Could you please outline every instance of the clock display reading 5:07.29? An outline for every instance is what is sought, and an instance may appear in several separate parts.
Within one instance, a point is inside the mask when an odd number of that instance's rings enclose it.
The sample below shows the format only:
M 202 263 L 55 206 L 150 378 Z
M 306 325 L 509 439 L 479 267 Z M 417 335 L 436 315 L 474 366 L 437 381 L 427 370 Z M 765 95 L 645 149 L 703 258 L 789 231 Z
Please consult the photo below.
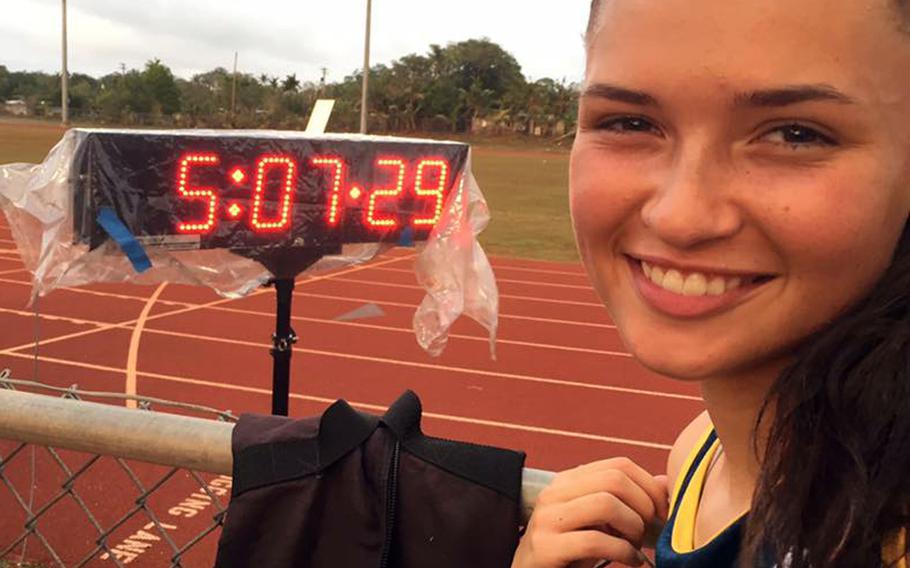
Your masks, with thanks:
M 299 160 L 295 155 L 282 153 L 262 154 L 251 164 L 224 164 L 224 157 L 218 152 L 201 151 L 185 153 L 178 159 L 174 188 L 179 199 L 190 206 L 185 209 L 194 212 L 177 222 L 175 229 L 180 234 L 205 235 L 214 231 L 223 217 L 233 222 L 245 221 L 253 233 L 280 233 L 292 229 L 293 209 L 301 174 L 325 176 L 328 192 L 323 220 L 327 229 L 338 226 L 347 208 L 355 207 L 363 211 L 363 227 L 380 232 L 398 229 L 406 222 L 416 229 L 433 227 L 440 219 L 451 174 L 451 165 L 443 157 L 425 157 L 409 160 L 395 155 L 377 156 L 373 164 L 370 185 L 349 179 L 349 165 L 341 155 L 330 154 L 312 155 Z M 249 199 L 223 199 L 221 189 L 211 182 L 213 170 L 228 172 L 223 182 L 233 189 L 248 188 L 251 193 Z M 422 211 L 405 222 L 397 213 L 397 203 L 406 198 Z

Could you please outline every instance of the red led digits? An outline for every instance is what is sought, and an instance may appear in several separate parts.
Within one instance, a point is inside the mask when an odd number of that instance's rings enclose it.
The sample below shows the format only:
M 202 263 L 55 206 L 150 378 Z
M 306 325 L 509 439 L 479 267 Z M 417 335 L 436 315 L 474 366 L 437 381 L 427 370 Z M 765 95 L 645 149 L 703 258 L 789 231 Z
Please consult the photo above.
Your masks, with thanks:
M 319 167 L 325 167 L 330 168 L 332 179 L 332 187 L 329 199 L 329 209 L 327 213 L 327 219 L 328 225 L 333 227 L 338 225 L 341 217 L 341 188 L 344 169 L 344 163 L 341 159 L 333 157 L 313 157 L 311 160 L 312 165 Z
M 197 165 L 204 166 L 216 166 L 219 162 L 219 157 L 212 153 L 184 154 L 179 163 L 177 178 L 177 192 L 184 199 L 195 201 L 204 199 L 208 201 L 206 219 L 199 221 L 178 223 L 176 231 L 181 234 L 203 234 L 209 232 L 215 227 L 216 221 L 215 215 L 218 199 L 213 189 L 208 187 L 194 187 L 189 185 L 189 177 L 192 171 Z
M 295 187 L 297 166 L 296 161 L 289 157 L 276 155 L 265 155 L 258 160 L 256 166 L 256 181 L 251 219 L 251 223 L 256 229 L 266 232 L 277 232 L 290 227 L 290 210 L 293 200 Z M 279 212 L 276 220 L 270 221 L 262 220 L 262 204 L 265 191 L 265 184 L 268 172 L 273 169 L 284 169 L 284 175 L 281 180 Z
M 447 186 L 449 165 L 445 160 L 437 159 L 424 159 L 419 162 L 416 175 L 415 190 L 416 195 L 420 197 L 434 198 L 435 202 L 432 212 L 432 217 L 415 218 L 412 222 L 414 226 L 433 226 L 440 220 L 444 201 L 444 191 Z M 434 189 L 424 187 L 425 177 L 427 168 L 438 168 L 439 172 L 438 183 Z
M 396 168 L 397 172 L 393 174 L 394 180 L 396 184 L 394 188 L 386 188 L 374 189 L 371 193 L 367 210 L 366 221 L 369 226 L 377 228 L 384 227 L 388 227 L 393 228 L 398 226 L 398 221 L 393 218 L 381 218 L 377 219 L 375 215 L 377 198 L 384 197 L 398 197 L 403 193 L 405 173 L 406 169 L 405 163 L 402 159 L 394 158 L 384 158 L 376 160 L 376 165 L 380 167 L 385 167 Z

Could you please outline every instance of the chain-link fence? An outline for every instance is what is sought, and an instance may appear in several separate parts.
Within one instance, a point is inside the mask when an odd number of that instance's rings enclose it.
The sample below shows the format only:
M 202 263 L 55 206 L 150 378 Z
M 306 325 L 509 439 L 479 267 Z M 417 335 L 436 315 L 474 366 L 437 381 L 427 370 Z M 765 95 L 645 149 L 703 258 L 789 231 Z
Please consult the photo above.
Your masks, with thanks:
M 76 386 L 61 388 L 11 378 L 8 371 L 0 371 L 0 567 L 21 564 L 64 567 L 103 566 L 211 566 L 230 494 L 230 466 L 214 462 L 210 455 L 229 456 L 230 424 L 237 419 L 229 412 L 162 400 L 118 394 L 81 391 Z M 206 431 L 206 424 L 219 425 L 218 434 L 204 433 L 194 438 L 194 432 Z M 136 400 L 139 410 L 122 408 L 127 400 Z M 126 458 L 149 456 L 144 462 Z M 194 471 L 180 466 L 199 464 Z M 91 452 L 72 450 L 92 448 Z
M 231 434 L 237 418 L 228 411 L 146 397 L 55 387 L 31 381 L 13 380 L 7 371 L 0 371 L 0 568 L 39 567 L 169 566 L 187 568 L 213 564 L 232 484 Z M 529 518 L 538 495 L 554 476 L 550 472 L 524 469 L 522 484 L 523 517 Z

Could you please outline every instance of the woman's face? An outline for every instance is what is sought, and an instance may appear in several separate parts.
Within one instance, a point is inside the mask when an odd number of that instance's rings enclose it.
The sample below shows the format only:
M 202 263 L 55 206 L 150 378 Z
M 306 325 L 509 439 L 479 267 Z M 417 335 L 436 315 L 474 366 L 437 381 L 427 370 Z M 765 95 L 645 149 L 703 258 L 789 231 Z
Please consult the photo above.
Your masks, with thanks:
M 703 379 L 745 372 L 786 358 L 801 341 L 867 292 L 887 267 L 910 212 L 910 39 L 889 0 L 606 0 L 588 47 L 586 79 L 580 105 L 579 128 L 571 159 L 570 202 L 579 250 L 594 284 L 631 352 L 646 366 L 662 374 L 687 379 Z

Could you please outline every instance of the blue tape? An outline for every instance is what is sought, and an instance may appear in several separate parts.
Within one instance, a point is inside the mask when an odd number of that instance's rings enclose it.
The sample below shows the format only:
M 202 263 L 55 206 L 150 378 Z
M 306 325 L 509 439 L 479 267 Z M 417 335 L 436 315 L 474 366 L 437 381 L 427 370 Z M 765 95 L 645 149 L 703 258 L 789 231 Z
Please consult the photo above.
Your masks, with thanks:
M 102 208 L 99 213 L 96 220 L 108 234 L 119 246 L 129 259 L 137 273 L 142 273 L 149 269 L 152 265 L 149 258 L 141 245 L 134 236 L 118 217 L 112 208 Z
M 408 247 L 414 247 L 413 231 L 410 226 L 406 226 L 402 232 L 397 246 Z

